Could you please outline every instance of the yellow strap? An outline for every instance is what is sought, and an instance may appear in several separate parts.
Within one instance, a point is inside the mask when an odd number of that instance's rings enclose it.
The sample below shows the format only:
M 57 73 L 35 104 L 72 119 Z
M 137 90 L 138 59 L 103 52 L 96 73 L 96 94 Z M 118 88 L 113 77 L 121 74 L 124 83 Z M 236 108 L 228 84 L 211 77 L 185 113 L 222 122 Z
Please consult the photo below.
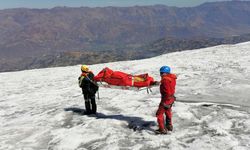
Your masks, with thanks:
M 137 77 L 139 76 L 133 78 L 136 78 L 134 79 L 136 83 L 137 82 L 144 82 L 146 80 L 142 77 Z

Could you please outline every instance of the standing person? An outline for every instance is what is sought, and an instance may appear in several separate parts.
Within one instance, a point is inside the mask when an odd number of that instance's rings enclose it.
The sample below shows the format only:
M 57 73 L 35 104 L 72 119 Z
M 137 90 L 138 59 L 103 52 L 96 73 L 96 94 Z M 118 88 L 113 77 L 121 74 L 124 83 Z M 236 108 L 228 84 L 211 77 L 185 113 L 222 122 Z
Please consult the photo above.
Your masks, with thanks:
M 159 128 L 160 129 L 156 130 L 156 133 L 162 134 L 166 134 L 168 131 L 172 131 L 173 130 L 172 119 L 172 112 L 171 107 L 175 100 L 175 95 L 174 97 L 175 92 L 176 80 L 177 78 L 175 74 L 171 74 L 170 72 L 171 70 L 169 66 L 162 66 L 160 69 L 160 74 L 161 78 L 160 85 L 161 101 L 158 108 L 156 115 Z M 164 115 L 165 114 L 166 121 L 165 123 L 167 124 L 164 124 Z
M 82 73 L 78 79 L 79 83 L 79 85 L 82 89 L 83 97 L 84 95 L 85 105 L 86 110 L 85 114 L 96 114 L 97 107 L 96 104 L 95 98 L 95 94 L 98 89 L 98 85 L 96 83 L 93 79 L 94 78 L 94 74 L 90 71 L 88 66 L 86 65 L 82 65 L 81 68 Z

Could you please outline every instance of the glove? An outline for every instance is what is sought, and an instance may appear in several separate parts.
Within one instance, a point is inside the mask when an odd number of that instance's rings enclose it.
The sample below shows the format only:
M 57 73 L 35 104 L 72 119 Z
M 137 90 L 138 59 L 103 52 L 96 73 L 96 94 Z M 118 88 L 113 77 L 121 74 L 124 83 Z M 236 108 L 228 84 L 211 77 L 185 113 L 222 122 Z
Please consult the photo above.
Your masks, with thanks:
M 151 84 L 154 85 L 160 85 L 160 82 L 159 81 L 155 81 Z

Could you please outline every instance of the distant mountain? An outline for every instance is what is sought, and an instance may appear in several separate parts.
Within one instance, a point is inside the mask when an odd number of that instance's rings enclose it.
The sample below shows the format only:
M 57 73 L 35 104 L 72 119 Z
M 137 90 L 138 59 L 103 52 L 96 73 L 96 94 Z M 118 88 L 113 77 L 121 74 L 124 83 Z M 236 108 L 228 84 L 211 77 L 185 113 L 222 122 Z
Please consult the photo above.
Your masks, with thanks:
M 40 57 L 33 57 L 35 58 L 29 57 L 24 59 L 20 58 L 15 60 L 15 61 L 7 59 L 0 64 L 0 72 L 7 71 L 21 70 L 28 69 L 41 68 L 61 66 L 66 66 L 80 64 L 82 63 L 87 64 L 91 64 L 111 62 L 116 61 L 127 60 L 140 59 L 152 57 L 167 53 L 179 51 L 189 50 L 202 48 L 214 46 L 224 44 L 232 44 L 250 41 L 250 34 L 245 34 L 247 35 L 229 37 L 225 38 L 201 38 L 203 37 L 198 38 L 188 39 L 168 38 L 164 38 L 150 43 L 140 47 L 136 49 L 128 50 L 123 50 L 117 51 L 118 50 L 101 51 L 79 51 L 63 52 L 52 54 L 43 55 Z
M 234 35 L 241 35 L 245 33 L 250 33 L 250 2 L 244 1 L 232 1 L 228 2 L 220 2 L 208 3 L 195 7 L 180 8 L 163 6 L 164 5 L 125 7 L 114 7 L 92 8 L 84 7 L 78 8 L 58 7 L 51 9 L 12 9 L 0 10 L 0 66 L 4 66 L 8 70 L 19 70 L 27 67 L 20 67 L 21 64 L 28 65 L 27 60 L 33 65 L 34 59 L 39 60 L 45 57 L 69 54 L 66 52 L 97 53 L 101 55 L 103 51 L 110 51 L 110 55 L 114 53 L 120 55 L 120 53 L 125 53 L 129 55 L 133 52 L 147 44 L 162 38 L 189 39 L 196 37 L 217 38 L 226 37 Z M 1 71 L 6 70 L 1 67 Z M 14 66 L 9 68 L 6 66 Z
M 222 38 L 211 38 L 197 37 L 192 39 L 188 39 L 168 38 L 164 38 L 145 45 L 139 48 L 137 48 L 137 58 L 143 58 L 152 57 L 163 54 L 173 52 L 179 51 L 196 49 L 209 47 L 218 45 L 227 44 L 233 44 L 245 42 L 250 41 L 250 34 L 243 34 L 245 35 L 238 36 L 234 36 Z

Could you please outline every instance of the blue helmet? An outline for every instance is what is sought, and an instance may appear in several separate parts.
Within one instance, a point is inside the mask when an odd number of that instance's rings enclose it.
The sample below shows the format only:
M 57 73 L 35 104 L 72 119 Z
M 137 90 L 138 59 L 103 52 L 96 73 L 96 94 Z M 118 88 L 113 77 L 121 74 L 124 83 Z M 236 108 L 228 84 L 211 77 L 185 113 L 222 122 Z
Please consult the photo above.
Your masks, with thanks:
M 160 69 L 160 73 L 170 73 L 171 70 L 169 66 L 162 66 Z

